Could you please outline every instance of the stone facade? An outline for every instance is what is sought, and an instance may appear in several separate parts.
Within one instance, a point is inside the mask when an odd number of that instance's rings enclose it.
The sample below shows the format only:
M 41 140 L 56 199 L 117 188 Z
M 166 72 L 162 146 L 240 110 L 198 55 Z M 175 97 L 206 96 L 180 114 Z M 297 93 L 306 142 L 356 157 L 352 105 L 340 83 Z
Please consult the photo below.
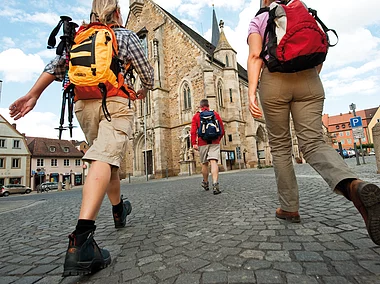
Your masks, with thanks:
M 229 44 L 223 32 L 223 22 L 220 26 L 220 35 L 218 46 L 214 46 L 194 31 L 150 0 L 130 0 L 130 13 L 125 27 L 137 33 L 146 49 L 148 57 L 155 71 L 154 89 L 149 93 L 145 104 L 139 101 L 135 102 L 136 112 L 135 130 L 127 154 L 125 170 L 137 176 L 146 174 L 146 168 L 148 173 L 156 178 L 200 172 L 199 154 L 191 148 L 189 134 L 192 118 L 198 109 L 199 101 L 205 97 L 209 100 L 211 108 L 217 111 L 224 121 L 226 133 L 221 142 L 221 169 L 226 170 L 258 166 L 258 154 L 261 158 L 261 164 L 270 165 L 271 161 L 264 121 L 253 119 L 248 110 L 248 86 L 246 70 L 238 64 L 235 52 Z M 140 83 L 137 77 L 136 86 Z

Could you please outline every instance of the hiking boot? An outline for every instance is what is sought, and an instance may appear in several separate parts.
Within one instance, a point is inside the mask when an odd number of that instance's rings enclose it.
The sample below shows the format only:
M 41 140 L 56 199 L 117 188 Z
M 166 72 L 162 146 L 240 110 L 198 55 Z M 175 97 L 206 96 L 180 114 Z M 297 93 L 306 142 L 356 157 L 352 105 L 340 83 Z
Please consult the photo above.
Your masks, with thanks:
M 94 239 L 94 231 L 89 231 L 85 233 L 80 235 L 76 235 L 75 231 L 69 235 L 69 245 L 66 254 L 64 265 L 64 269 L 62 277 L 71 276 L 83 275 L 87 275 L 93 273 L 102 269 L 108 266 L 111 262 L 111 257 L 109 252 L 104 249 L 100 249 Z M 78 246 L 77 243 L 82 243 L 82 245 Z
M 366 225 L 367 230 L 370 237 L 375 244 L 380 245 L 380 189 L 377 185 L 373 184 L 367 183 L 361 180 L 355 180 L 350 183 L 349 189 L 349 194 L 350 198 L 362 216 L 364 221 Z
M 298 211 L 294 212 L 291 212 L 285 211 L 280 208 L 279 207 L 276 211 L 275 215 L 277 218 L 285 220 L 292 223 L 299 223 L 301 222 L 299 213 Z
M 123 198 L 123 196 L 121 196 L 121 201 L 122 199 L 123 201 L 123 212 L 122 210 L 121 214 L 117 213 L 113 213 L 113 217 L 115 226 L 115 228 L 122 228 L 126 226 L 127 217 L 131 212 L 132 211 L 132 207 L 131 203 L 127 200 L 123 200 Z
M 216 195 L 221 193 L 220 189 L 219 188 L 219 183 L 213 183 L 213 194 Z
M 201 187 L 202 186 L 206 192 L 207 191 L 209 190 L 209 182 L 202 181 Z

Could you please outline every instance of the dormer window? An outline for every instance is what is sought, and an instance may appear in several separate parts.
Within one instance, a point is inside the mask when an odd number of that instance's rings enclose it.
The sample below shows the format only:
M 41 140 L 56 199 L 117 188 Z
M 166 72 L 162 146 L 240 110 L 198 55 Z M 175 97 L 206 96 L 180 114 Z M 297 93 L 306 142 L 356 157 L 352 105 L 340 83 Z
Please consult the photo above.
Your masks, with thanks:
M 64 149 L 63 149 L 65 153 L 68 153 L 69 151 L 69 147 L 64 147 Z
M 336 125 L 336 129 L 339 129 L 339 125 Z
M 345 124 L 342 124 L 342 128 L 345 128 Z
M 56 147 L 52 146 L 50 146 L 49 149 L 50 152 L 55 152 L 56 151 Z

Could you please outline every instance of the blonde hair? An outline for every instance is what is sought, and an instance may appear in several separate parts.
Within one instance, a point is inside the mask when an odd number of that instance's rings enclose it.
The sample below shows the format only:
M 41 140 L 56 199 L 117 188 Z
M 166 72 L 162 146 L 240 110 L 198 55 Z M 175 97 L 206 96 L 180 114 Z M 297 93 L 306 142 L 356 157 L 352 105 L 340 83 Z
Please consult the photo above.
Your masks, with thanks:
M 107 25 L 109 24 L 113 24 L 113 23 L 117 24 L 117 22 L 114 16 L 114 12 L 118 10 L 120 11 L 120 6 L 119 8 L 118 0 L 93 0 L 91 13 L 90 16 L 90 22 L 100 22 Z

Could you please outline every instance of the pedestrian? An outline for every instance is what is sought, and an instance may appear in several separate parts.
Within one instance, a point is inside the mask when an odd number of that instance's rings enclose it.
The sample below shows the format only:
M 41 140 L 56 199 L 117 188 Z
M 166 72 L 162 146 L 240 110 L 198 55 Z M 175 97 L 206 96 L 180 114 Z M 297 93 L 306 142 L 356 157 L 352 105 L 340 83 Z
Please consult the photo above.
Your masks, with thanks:
M 334 192 L 344 195 L 347 199 L 351 200 L 362 216 L 366 225 L 370 237 L 374 243 L 380 245 L 380 190 L 377 185 L 365 182 L 359 179 L 332 147 L 325 143 L 322 133 L 322 114 L 325 95 L 319 74 L 323 64 L 302 71 L 290 73 L 270 72 L 260 56 L 262 49 L 263 40 L 268 18 L 268 13 L 262 13 L 252 19 L 249 26 L 248 38 L 249 52 L 247 63 L 248 67 L 248 81 L 249 109 L 254 118 L 262 117 L 262 113 L 258 105 L 256 95 L 260 77 L 259 96 L 265 119 L 273 161 L 277 185 L 280 207 L 276 210 L 275 217 L 293 222 L 300 222 L 299 207 L 299 192 L 292 161 L 292 143 L 290 129 L 290 113 L 292 116 L 295 130 L 301 150 L 305 159 L 323 178 Z M 275 0 L 264 0 L 263 5 L 268 6 Z
M 213 192 L 214 196 L 221 193 L 218 180 L 219 172 L 218 163 L 220 155 L 220 141 L 224 134 L 224 129 L 223 122 L 220 116 L 216 111 L 210 110 L 208 99 L 202 99 L 200 102 L 199 111 L 192 117 L 191 134 L 191 144 L 195 150 L 199 151 L 200 157 L 200 161 L 202 165 L 202 170 L 203 180 L 201 185 L 207 192 L 209 189 L 209 163 L 211 166 L 211 171 Z
M 129 215 L 132 208 L 129 202 L 124 202 L 120 193 L 120 182 L 119 173 L 120 161 L 125 154 L 126 144 L 132 131 L 134 112 L 129 99 L 118 94 L 117 96 L 107 97 L 105 104 L 112 119 L 108 120 L 102 107 L 102 99 L 78 100 L 75 104 L 74 111 L 88 142 L 91 146 L 82 159 L 91 163 L 88 174 L 83 187 L 82 200 L 78 221 L 74 232 L 69 235 L 69 243 L 65 259 L 63 276 L 89 274 L 105 267 L 111 263 L 110 253 L 104 249 L 100 249 L 94 239 L 95 220 L 106 193 L 111 203 L 115 228 L 125 227 L 127 215 Z M 117 0 L 93 0 L 90 22 L 100 22 L 112 28 L 116 36 L 118 51 L 117 56 L 124 64 L 131 63 L 139 76 L 143 87 L 135 93 L 142 100 L 153 86 L 153 69 L 148 62 L 144 51 L 136 34 L 124 28 L 119 4 Z M 64 76 L 65 66 L 65 56 L 58 56 L 48 64 L 35 84 L 27 94 L 14 102 L 10 107 L 10 115 L 16 120 L 24 116 L 33 109 L 43 90 L 55 80 L 62 81 Z

